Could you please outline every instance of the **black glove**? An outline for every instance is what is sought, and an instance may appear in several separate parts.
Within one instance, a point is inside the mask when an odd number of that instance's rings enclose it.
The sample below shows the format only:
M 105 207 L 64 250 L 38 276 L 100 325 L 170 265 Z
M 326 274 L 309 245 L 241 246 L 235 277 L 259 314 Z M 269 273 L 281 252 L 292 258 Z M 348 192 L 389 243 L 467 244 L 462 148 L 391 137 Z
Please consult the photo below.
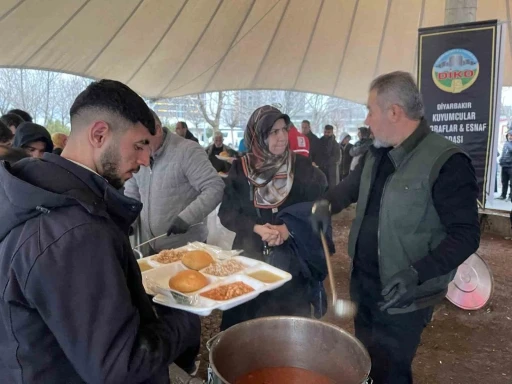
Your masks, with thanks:
M 412 304 L 415 296 L 416 289 L 419 283 L 418 272 L 411 266 L 395 274 L 385 286 L 381 293 L 385 300 L 384 302 L 380 303 L 380 310 L 385 311 L 390 308 L 402 308 Z
M 315 202 L 312 209 L 312 214 L 310 219 L 312 227 L 314 232 L 318 234 L 322 232 L 326 233 L 330 222 L 331 216 L 331 207 L 330 203 L 326 200 L 320 200 Z
M 167 236 L 169 236 L 172 234 L 182 234 L 187 232 L 190 226 L 183 220 L 178 216 L 172 221 L 172 222 L 167 232 Z

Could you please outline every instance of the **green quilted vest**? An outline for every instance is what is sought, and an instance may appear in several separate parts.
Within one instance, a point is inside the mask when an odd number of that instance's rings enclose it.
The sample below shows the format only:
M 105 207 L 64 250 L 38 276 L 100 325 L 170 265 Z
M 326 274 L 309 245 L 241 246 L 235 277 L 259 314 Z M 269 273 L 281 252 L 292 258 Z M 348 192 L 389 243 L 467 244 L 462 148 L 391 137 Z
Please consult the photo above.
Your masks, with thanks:
M 430 130 L 424 119 L 415 132 L 400 145 L 388 153 L 396 169 L 386 182 L 382 196 L 378 231 L 379 261 L 381 284 L 385 285 L 394 274 L 408 267 L 415 262 L 429 254 L 445 238 L 446 233 L 434 206 L 431 192 L 440 170 L 449 157 L 456 153 L 463 153 L 461 149 L 448 140 Z M 371 185 L 371 176 L 375 161 L 374 155 L 368 150 L 362 174 L 355 219 L 352 225 L 349 240 L 349 255 L 353 259 L 355 255 L 356 245 L 369 196 Z M 454 276 L 455 270 L 446 275 L 426 281 L 418 289 L 416 303 L 404 309 L 390 311 L 390 313 L 408 312 L 434 304 L 445 296 L 447 286 Z

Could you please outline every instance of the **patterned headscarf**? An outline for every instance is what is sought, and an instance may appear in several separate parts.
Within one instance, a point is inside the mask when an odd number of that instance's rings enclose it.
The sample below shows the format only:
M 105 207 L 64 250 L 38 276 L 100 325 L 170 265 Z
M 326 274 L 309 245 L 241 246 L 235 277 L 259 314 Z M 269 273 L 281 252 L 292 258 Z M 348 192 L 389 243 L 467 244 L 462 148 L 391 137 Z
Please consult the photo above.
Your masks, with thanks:
M 290 118 L 274 107 L 267 105 L 255 110 L 249 119 L 246 129 L 244 138 L 248 153 L 241 158 L 244 172 L 254 189 L 254 205 L 259 208 L 275 208 L 282 204 L 288 195 L 293 184 L 293 170 L 295 159 L 295 154 L 288 149 L 282 154 L 277 156 L 271 153 L 268 146 L 268 136 L 274 123 L 279 119 L 283 119 L 287 125 L 290 124 Z

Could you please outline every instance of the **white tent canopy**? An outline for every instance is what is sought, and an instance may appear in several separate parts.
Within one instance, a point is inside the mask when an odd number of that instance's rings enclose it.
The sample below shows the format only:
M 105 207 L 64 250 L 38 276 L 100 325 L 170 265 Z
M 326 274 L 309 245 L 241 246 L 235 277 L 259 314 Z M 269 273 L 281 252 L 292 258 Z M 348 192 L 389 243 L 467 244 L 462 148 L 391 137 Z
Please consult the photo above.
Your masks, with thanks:
M 0 0 L 0 66 L 45 69 L 77 74 L 93 78 L 112 78 L 126 83 L 144 96 L 151 98 L 171 97 L 218 90 L 243 89 L 285 89 L 325 94 L 360 102 L 365 102 L 368 84 L 376 75 L 399 69 L 415 73 L 418 28 L 444 24 L 445 0 Z M 497 19 L 510 22 L 512 0 L 479 0 L 476 20 Z M 512 29 L 506 29 L 504 77 L 504 85 L 512 85 Z

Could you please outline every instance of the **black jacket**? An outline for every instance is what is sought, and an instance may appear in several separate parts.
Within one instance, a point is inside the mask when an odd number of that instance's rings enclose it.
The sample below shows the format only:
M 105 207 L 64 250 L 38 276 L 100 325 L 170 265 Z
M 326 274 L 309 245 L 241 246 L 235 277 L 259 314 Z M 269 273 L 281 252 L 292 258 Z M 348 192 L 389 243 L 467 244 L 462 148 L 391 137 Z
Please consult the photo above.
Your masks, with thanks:
M 310 155 L 311 161 L 318 165 L 320 150 L 321 152 L 320 145 L 320 139 L 311 131 L 306 135 L 309 141 L 310 147 Z
M 339 145 L 336 140 L 334 136 L 328 137 L 325 136 L 320 139 L 318 160 L 317 165 L 322 168 L 323 167 L 327 167 L 335 165 L 339 165 L 340 161 L 341 153 Z
M 236 157 L 237 155 L 236 151 L 232 150 L 232 149 L 225 145 L 218 148 L 212 143 L 206 150 L 209 159 L 213 166 L 216 170 L 218 172 L 228 173 L 231 167 L 230 163 L 226 161 L 218 159 L 216 156 L 223 152 L 228 152 L 230 157 Z
M 506 141 L 504 145 L 500 160 L 499 161 L 499 165 L 503 167 L 512 167 L 512 141 Z
M 49 133 L 44 127 L 34 123 L 28 122 L 24 122 L 17 127 L 12 146 L 17 148 L 21 148 L 28 144 L 32 142 L 41 141 L 46 144 L 46 150 L 44 151 L 51 153 L 54 147 Z
M 187 134 L 186 132 L 185 138 L 196 142 L 198 143 L 198 139 L 191 133 L 189 129 L 187 129 Z
M 351 163 L 353 158 L 350 154 L 350 150 L 353 148 L 353 144 L 349 143 L 348 144 L 344 145 L 340 143 L 341 156 L 340 169 L 340 177 L 343 178 L 347 176 L 349 174 L 350 170 Z
M 258 224 L 262 225 L 267 223 L 279 225 L 283 223 L 271 209 L 260 209 L 260 217 L 250 197 L 250 188 L 247 178 L 244 173 L 241 161 L 234 160 L 226 182 L 223 200 L 219 210 L 219 217 L 222 225 L 236 234 L 232 249 L 244 249 L 246 256 L 262 260 L 263 244 L 260 237 L 253 230 L 254 225 Z M 323 173 L 311 165 L 311 159 L 301 156 L 296 156 L 294 180 L 292 188 L 287 198 L 278 209 L 278 212 L 294 204 L 306 202 L 312 202 L 318 199 L 327 189 L 327 182 Z
M 56 155 L 46 154 L 43 159 L 23 159 L 11 168 L 4 162 L 0 167 L 0 281 L 0 376 L 5 383 L 33 384 L 48 383 L 56 384 L 95 383 L 169 383 L 167 366 L 192 342 L 184 336 L 189 328 L 188 318 L 181 312 L 167 318 L 171 313 L 161 306 L 158 318 L 142 286 L 140 273 L 127 236 L 128 229 L 141 210 L 141 204 L 120 194 L 101 177 L 82 167 Z

